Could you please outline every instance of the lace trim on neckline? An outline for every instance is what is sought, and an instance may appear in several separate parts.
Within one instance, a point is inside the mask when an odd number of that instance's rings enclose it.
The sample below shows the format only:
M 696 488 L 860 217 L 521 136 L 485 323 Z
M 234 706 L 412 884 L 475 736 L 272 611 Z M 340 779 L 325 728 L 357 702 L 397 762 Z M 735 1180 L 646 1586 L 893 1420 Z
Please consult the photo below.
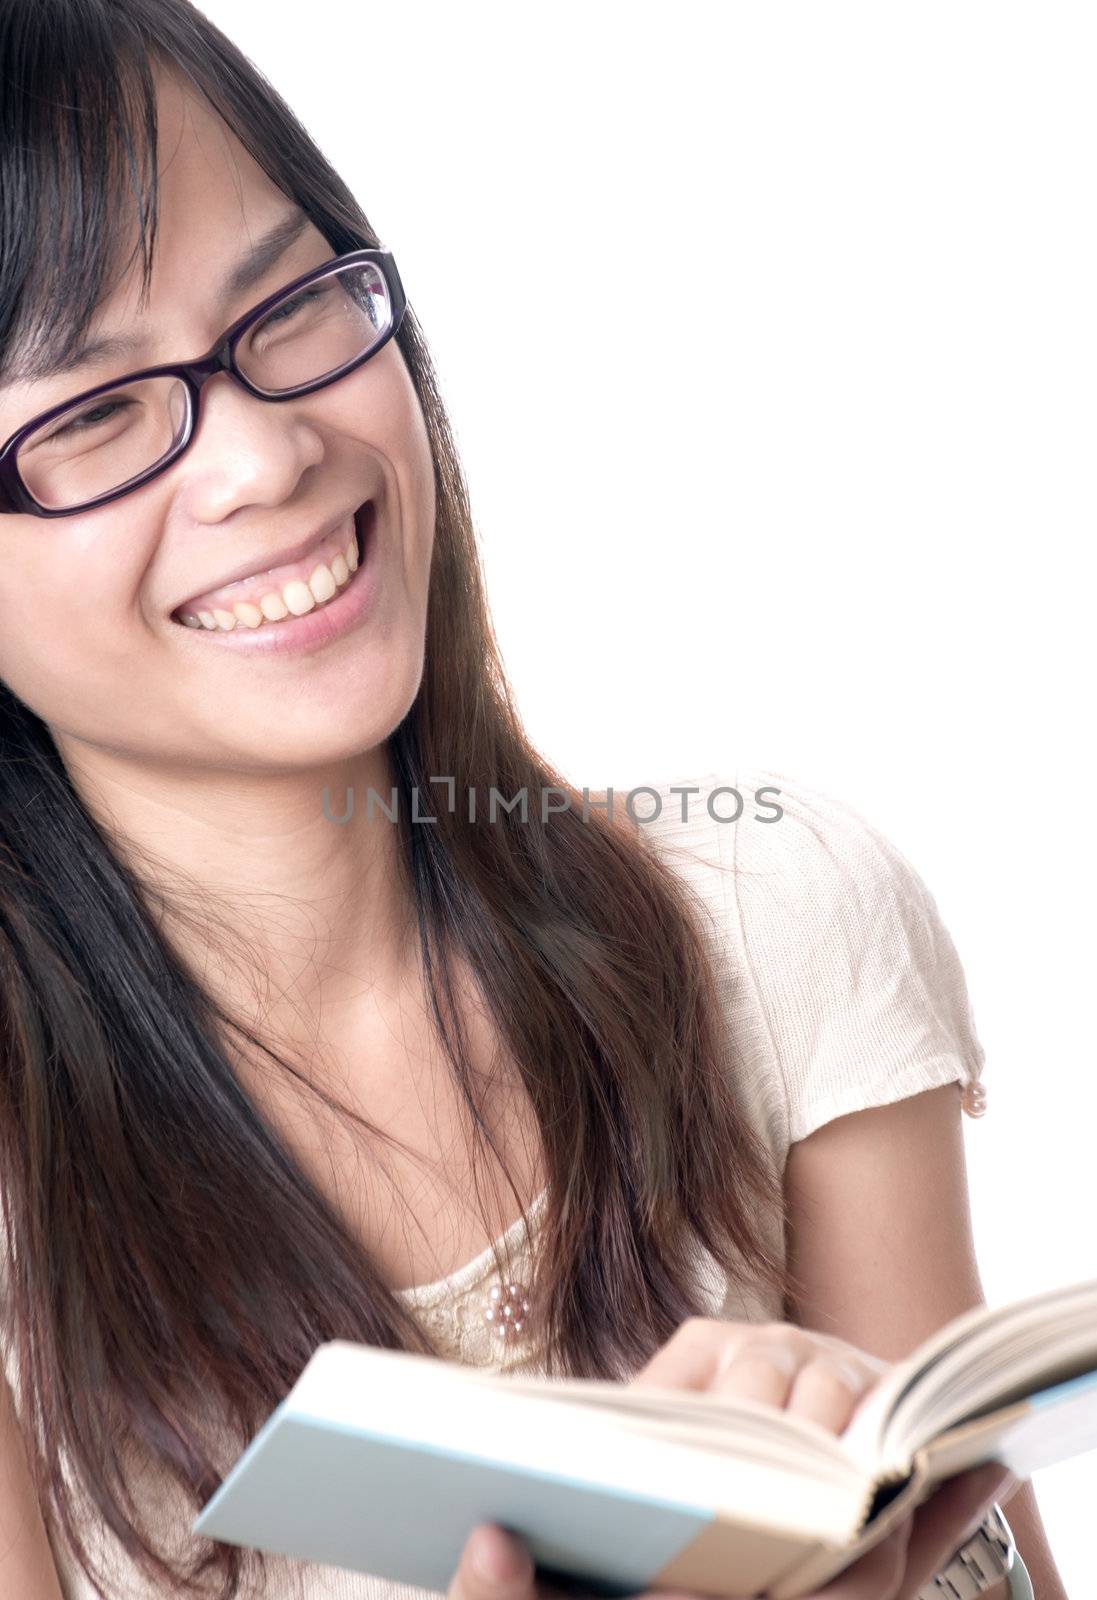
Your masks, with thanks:
M 508 1229 L 474 1258 L 450 1274 L 425 1284 L 405 1287 L 394 1291 L 395 1297 L 408 1306 L 422 1308 L 465 1292 L 479 1285 L 495 1271 L 494 1250 L 500 1247 L 508 1253 L 521 1237 L 527 1218 L 532 1233 L 541 1219 L 548 1193 L 547 1184 L 531 1203 L 525 1216 L 518 1216 Z

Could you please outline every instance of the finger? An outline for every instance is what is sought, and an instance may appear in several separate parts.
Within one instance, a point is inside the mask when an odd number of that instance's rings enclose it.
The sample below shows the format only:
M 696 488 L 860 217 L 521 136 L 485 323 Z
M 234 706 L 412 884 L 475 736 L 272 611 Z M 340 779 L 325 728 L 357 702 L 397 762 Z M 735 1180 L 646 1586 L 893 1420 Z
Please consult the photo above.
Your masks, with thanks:
M 717 1396 L 731 1396 L 768 1404 L 781 1409 L 786 1407 L 804 1357 L 785 1343 L 755 1341 L 726 1352 L 723 1359 L 718 1361 L 710 1386 L 710 1392 Z
M 798 1369 L 786 1402 L 789 1411 L 819 1424 L 836 1434 L 842 1433 L 848 1425 L 855 1411 L 877 1380 L 878 1372 L 852 1358 L 820 1353 Z
M 686 1318 L 671 1338 L 630 1381 L 635 1384 L 718 1392 L 726 1390 L 784 1405 L 792 1385 L 778 1385 L 774 1373 L 793 1375 L 809 1360 L 830 1358 L 839 1370 L 847 1362 L 862 1379 L 862 1393 L 892 1364 L 838 1337 L 784 1322 L 756 1323 L 699 1317 Z M 735 1363 L 749 1351 L 751 1362 L 773 1352 L 772 1371 L 762 1375 L 736 1373 L 730 1383 L 724 1383 Z
M 698 1318 L 688 1320 L 632 1381 L 711 1393 L 716 1396 L 740 1398 L 798 1414 L 839 1435 L 888 1363 L 840 1339 L 802 1330 L 791 1324 L 753 1324 Z
M 457 1571 L 448 1591 L 448 1600 L 516 1600 L 525 1594 L 533 1595 L 534 1577 L 532 1558 L 523 1542 L 496 1524 L 487 1523 L 476 1526 L 466 1542 Z
M 881 1374 L 890 1368 L 894 1363 L 875 1355 L 861 1347 L 837 1336 L 824 1333 L 818 1330 L 811 1330 L 810 1337 L 816 1346 L 828 1349 L 838 1356 L 855 1358 L 861 1363 Z
M 524 1541 L 494 1523 L 477 1525 L 467 1540 L 458 1569 L 448 1591 L 447 1600 L 584 1600 L 584 1592 L 579 1588 L 562 1589 L 547 1579 L 538 1577 L 532 1558 Z M 692 1592 L 652 1590 L 636 1596 L 633 1600 L 698 1600 Z
M 682 1322 L 671 1337 L 629 1382 L 640 1387 L 651 1385 L 700 1391 L 709 1389 L 722 1359 L 736 1346 L 747 1325 L 738 1323 L 722 1323 L 709 1318 L 691 1317 Z
M 913 1600 L 949 1563 L 961 1545 L 972 1536 L 990 1508 L 1000 1497 L 1014 1476 L 1002 1463 L 992 1462 L 964 1472 L 942 1484 L 914 1513 L 914 1523 L 907 1553 L 907 1569 L 900 1600 Z
M 812 1338 L 801 1341 L 763 1339 L 746 1340 L 727 1351 L 709 1388 L 716 1394 L 730 1393 L 773 1404 L 838 1434 L 849 1424 L 853 1414 L 879 1377 L 881 1364 L 849 1345 L 816 1343 Z
M 729 1384 L 725 1382 L 738 1358 L 749 1349 L 752 1362 L 755 1356 L 780 1351 L 771 1364 L 776 1372 L 789 1379 L 784 1385 L 775 1385 L 773 1372 L 762 1382 L 766 1399 L 773 1393 L 785 1394 L 800 1360 L 808 1358 L 815 1347 L 810 1336 L 790 1325 L 737 1322 L 693 1316 L 682 1323 L 671 1338 L 629 1382 L 639 1385 L 653 1384 L 666 1387 L 718 1392 L 730 1390 L 753 1398 L 758 1376 L 737 1374 Z

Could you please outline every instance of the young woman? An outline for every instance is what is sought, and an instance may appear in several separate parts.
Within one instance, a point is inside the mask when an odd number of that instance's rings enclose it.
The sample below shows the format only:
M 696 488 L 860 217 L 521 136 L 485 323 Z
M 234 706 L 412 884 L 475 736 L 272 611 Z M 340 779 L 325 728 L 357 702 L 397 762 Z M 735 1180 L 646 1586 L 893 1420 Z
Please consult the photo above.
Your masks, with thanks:
M 982 1296 L 970 1241 L 959 1108 L 978 1114 L 981 1058 L 955 953 L 926 889 L 902 857 L 853 811 L 775 773 L 713 773 L 606 810 L 562 781 L 521 730 L 492 639 L 465 489 L 426 349 L 391 252 L 274 90 L 185 0 L 8 0 L 0 14 L 0 227 L 0 1168 L 6 1385 L 0 1385 L 0 1592 L 32 1600 L 180 1594 L 382 1598 L 399 1585 L 195 1539 L 191 1520 L 322 1340 L 350 1338 L 489 1366 L 737 1392 L 782 1405 L 840 1432 L 883 1366 Z M 994 1466 L 952 1482 L 823 1594 L 834 1600 L 913 1600 L 1011 1482 Z M 452 1594 L 524 1596 L 538 1587 L 519 1546 L 488 1524 L 472 1533 Z M 1020 1543 L 1057 1583 L 1026 1488 L 1009 1501 Z M 478 1576 L 472 1558 L 482 1545 L 497 1576 Z

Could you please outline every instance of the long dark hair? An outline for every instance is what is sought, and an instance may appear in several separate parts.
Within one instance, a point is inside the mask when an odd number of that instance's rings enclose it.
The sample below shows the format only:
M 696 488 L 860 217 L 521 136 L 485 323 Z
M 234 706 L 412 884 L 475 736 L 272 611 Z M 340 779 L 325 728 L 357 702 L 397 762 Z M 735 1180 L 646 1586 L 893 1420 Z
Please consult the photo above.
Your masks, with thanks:
M 227 1465 L 201 1423 L 214 1415 L 246 1439 L 286 1393 L 319 1343 L 335 1338 L 440 1353 L 259 1113 L 233 1070 L 227 1041 L 238 1028 L 171 949 L 140 861 L 103 831 L 77 796 L 44 721 L 0 684 L 0 1167 L 7 1256 L 3 1313 L 21 1422 L 46 1526 L 64 1535 L 94 1584 L 100 1577 L 80 1530 L 78 1499 L 103 1521 L 152 1581 L 172 1592 L 237 1594 L 246 1553 L 215 1541 L 164 1540 L 162 1498 L 144 1519 L 125 1471 L 135 1453 L 179 1499 L 182 1529 L 215 1489 Z M 530 744 L 515 710 L 491 628 L 463 475 L 418 322 L 410 308 L 397 339 L 423 409 L 433 453 L 438 506 L 423 677 L 415 703 L 388 741 L 400 798 L 400 861 L 409 878 L 434 1018 L 477 1134 L 490 1142 L 455 1014 L 451 956 L 468 961 L 537 1116 L 550 1188 L 534 1273 L 547 1373 L 626 1378 L 690 1315 L 703 1314 L 689 1260 L 700 1242 L 731 1277 L 789 1294 L 790 1275 L 766 1244 L 759 1213 L 782 1209 L 781 1180 L 735 1100 L 708 944 L 689 889 L 640 837 L 581 812 L 581 796 Z M 15 352 L 58 353 L 80 338 L 102 293 L 123 206 L 137 207 L 146 286 L 157 236 L 155 65 L 179 71 L 205 96 L 276 185 L 305 210 L 336 252 L 380 243 L 353 197 L 261 72 L 186 0 L 6 0 L 0 13 L 0 380 Z M 477 826 L 438 807 L 435 827 L 408 825 L 410 791 L 440 773 L 507 796 L 555 785 L 573 798 L 573 810 Z M 385 1138 L 244 1029 L 247 1040 L 336 1110 Z

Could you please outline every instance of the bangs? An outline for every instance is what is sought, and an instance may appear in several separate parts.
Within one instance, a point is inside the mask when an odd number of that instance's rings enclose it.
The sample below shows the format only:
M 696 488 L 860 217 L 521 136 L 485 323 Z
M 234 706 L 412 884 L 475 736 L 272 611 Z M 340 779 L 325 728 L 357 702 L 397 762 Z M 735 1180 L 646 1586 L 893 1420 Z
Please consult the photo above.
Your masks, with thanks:
M 10 64 L 0 101 L 0 383 L 30 381 L 75 352 L 108 288 L 127 271 L 138 249 L 142 256 L 140 303 L 147 303 L 156 235 L 157 208 L 156 52 L 115 11 L 108 31 L 95 7 L 76 7 L 47 0 L 4 0 L 0 25 L 3 56 Z M 124 242 L 132 238 L 136 221 L 138 238 L 125 261 L 119 260 Z

